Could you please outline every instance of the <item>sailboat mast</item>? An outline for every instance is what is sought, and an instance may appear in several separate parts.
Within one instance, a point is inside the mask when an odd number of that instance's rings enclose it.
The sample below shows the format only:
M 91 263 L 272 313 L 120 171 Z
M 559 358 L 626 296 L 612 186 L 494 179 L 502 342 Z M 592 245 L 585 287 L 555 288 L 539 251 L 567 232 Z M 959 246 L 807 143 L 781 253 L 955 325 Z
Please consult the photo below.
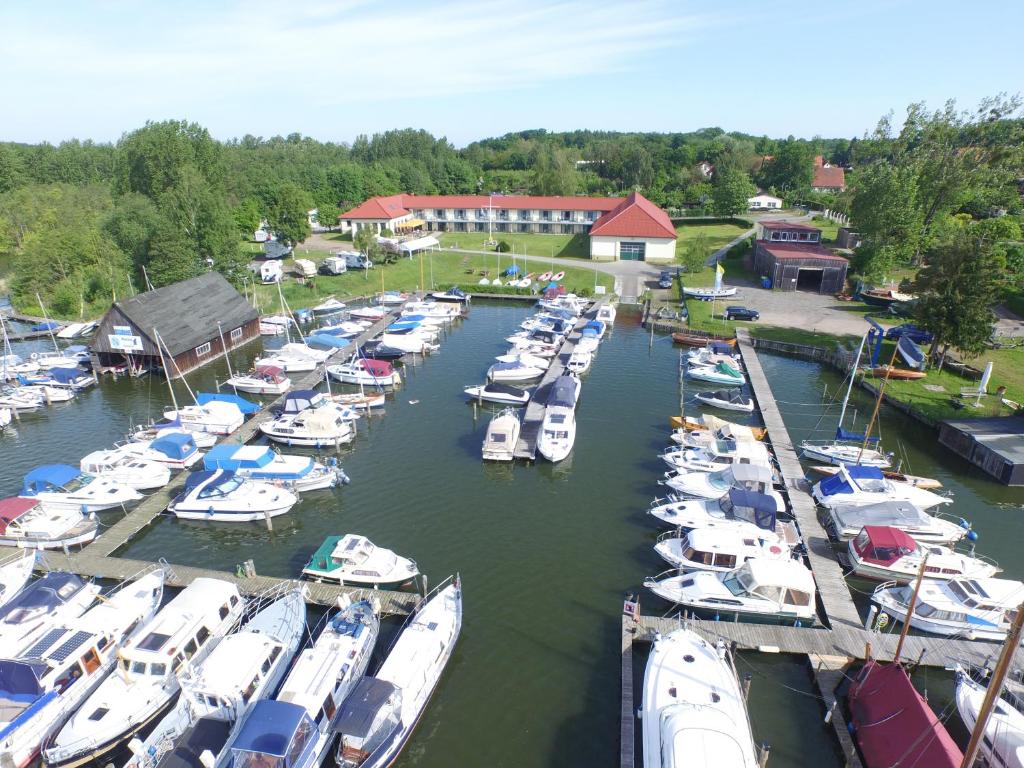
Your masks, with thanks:
M 227 364 L 229 377 L 233 379 L 234 375 L 231 366 L 230 358 L 223 334 L 221 322 L 219 320 L 217 324 L 218 328 L 218 331 L 222 346 L 222 350 Z
M 46 310 L 41 299 L 40 293 L 36 292 L 37 300 L 42 311 L 44 320 L 46 324 L 48 333 L 54 346 L 55 351 L 59 354 L 60 350 L 54 336 Z
M 857 464 L 859 464 L 870 438 L 871 433 L 876 422 L 879 412 L 886 385 L 890 378 L 898 349 L 898 346 L 894 351 L 892 356 L 886 369 L 886 373 L 879 388 L 873 412 L 858 455 Z
M 161 345 L 161 341 L 159 333 L 154 326 L 154 334 L 159 356 L 160 356 L 161 366 L 164 371 L 170 394 L 176 415 L 179 409 L 172 383 L 170 373 L 165 361 Z
M 842 403 L 841 411 L 837 427 L 837 431 L 842 428 L 846 410 L 854 381 L 861 357 L 866 341 L 866 336 L 863 336 L 850 375 L 850 379 L 846 393 Z
M 2 330 L 3 340 L 3 375 L 1 383 L 5 383 L 8 379 L 7 372 L 9 356 L 13 354 L 4 320 L 2 314 L 0 314 L 0 330 Z
M 170 351 L 165 342 L 164 347 L 171 362 L 178 374 L 179 378 L 181 378 L 194 402 L 198 406 L 199 404 L 195 394 L 191 389 L 180 368 L 175 361 L 173 356 Z
M 284 298 L 280 280 L 277 283 L 277 285 L 281 309 L 285 314 L 285 316 L 288 321 L 285 325 L 286 335 L 286 342 L 290 344 L 290 334 L 291 316 L 287 308 Z

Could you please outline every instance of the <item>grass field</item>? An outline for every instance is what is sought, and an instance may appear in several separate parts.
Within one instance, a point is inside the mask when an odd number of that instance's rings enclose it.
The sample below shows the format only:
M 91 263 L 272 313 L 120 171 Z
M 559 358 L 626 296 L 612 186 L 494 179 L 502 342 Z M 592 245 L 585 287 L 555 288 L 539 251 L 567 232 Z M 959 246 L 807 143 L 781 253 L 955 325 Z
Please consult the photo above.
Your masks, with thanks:
M 748 230 L 747 227 L 731 224 L 715 223 L 717 224 L 685 224 L 676 226 L 677 239 L 676 250 L 678 256 L 700 233 L 706 237 L 708 256 Z
M 821 229 L 821 239 L 823 244 L 827 246 L 834 245 L 837 235 L 838 229 L 840 225 L 836 222 L 832 221 L 821 216 L 816 216 L 806 223 L 812 226 Z
M 490 236 L 495 241 L 505 241 L 510 245 L 515 253 L 543 257 L 580 258 L 589 259 L 589 241 L 587 235 L 516 233 L 494 233 Z M 494 251 L 494 247 L 484 245 L 488 238 L 488 233 L 462 232 L 435 233 L 439 238 L 442 247 L 471 250 Z

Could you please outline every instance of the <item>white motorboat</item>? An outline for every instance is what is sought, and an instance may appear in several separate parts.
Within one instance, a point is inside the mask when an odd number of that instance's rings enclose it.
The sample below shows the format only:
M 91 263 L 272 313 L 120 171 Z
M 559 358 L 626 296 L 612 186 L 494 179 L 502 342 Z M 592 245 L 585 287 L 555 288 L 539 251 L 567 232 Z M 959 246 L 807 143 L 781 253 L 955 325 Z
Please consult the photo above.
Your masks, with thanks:
M 27 549 L 65 549 L 86 544 L 97 536 L 98 524 L 94 516 L 85 516 L 79 510 L 55 509 L 34 499 L 12 497 L 0 500 L 0 546 L 20 547 Z
M 754 410 L 754 401 L 752 397 L 746 396 L 736 391 L 719 390 L 715 391 L 699 392 L 694 395 L 696 400 L 710 406 L 724 409 L 750 413 Z
M 518 362 L 496 363 L 489 368 L 487 374 L 488 382 L 528 381 L 542 377 L 547 369 L 546 365 L 541 367 L 525 365 Z
M 482 459 L 493 461 L 513 461 L 514 453 L 519 437 L 521 425 L 518 415 L 514 408 L 509 407 L 503 410 L 493 417 L 488 426 L 482 446 Z
M 9 603 L 27 584 L 31 576 L 36 560 L 35 552 L 30 551 L 8 559 L 0 565 L 0 607 Z
M 463 392 L 471 399 L 519 406 L 525 405 L 529 402 L 532 391 L 497 382 L 492 382 L 483 385 L 466 387 Z
M 394 589 L 410 581 L 419 575 L 418 567 L 414 560 L 397 555 L 393 551 L 376 546 L 366 537 L 355 534 L 347 534 L 343 536 L 328 536 L 303 569 L 302 576 L 317 581 L 327 581 L 356 586 L 364 586 L 383 589 Z
M 396 306 L 404 304 L 411 298 L 409 293 L 398 291 L 386 291 L 377 295 L 376 299 L 379 304 L 386 306 Z
M 56 333 L 57 338 L 67 339 L 80 338 L 90 335 L 98 326 L 98 322 L 94 321 L 89 322 L 71 323 Z
M 200 576 L 162 608 L 152 621 L 126 643 L 119 655 L 118 671 L 102 682 L 58 733 L 48 741 L 43 753 L 46 765 L 70 768 L 100 760 L 149 725 L 168 708 L 179 690 L 177 675 L 186 663 L 194 665 L 201 663 L 221 639 L 232 631 L 241 618 L 245 604 L 234 584 Z
M 893 580 L 903 583 L 909 583 L 915 579 L 923 559 L 928 557 L 923 577 L 947 580 L 955 578 L 985 578 L 993 576 L 1002 570 L 994 563 L 983 558 L 958 552 L 942 545 L 934 544 L 923 545 L 902 530 L 889 526 L 865 526 L 858 535 L 849 541 L 847 549 L 853 572 L 862 577 L 886 581 Z
M 332 403 L 357 410 L 368 410 L 376 408 L 383 408 L 386 403 L 386 397 L 385 393 L 378 391 L 367 394 L 364 390 L 358 393 L 352 393 L 332 394 L 327 397 Z
M 725 362 L 720 362 L 713 365 L 688 365 L 686 372 L 687 377 L 693 379 L 731 387 L 738 387 L 746 384 L 746 376 L 733 366 Z
M 979 744 L 979 755 L 986 765 L 1007 768 L 1024 768 L 1024 688 L 1019 681 L 1007 680 L 989 716 L 984 735 Z M 969 731 L 973 733 L 989 687 L 977 680 L 962 669 L 957 668 L 955 700 L 960 715 Z
M 381 337 L 381 342 L 384 346 L 403 351 L 403 352 L 423 355 L 431 351 L 435 351 L 438 347 L 430 343 L 418 334 L 398 334 L 384 333 Z
M 136 427 L 128 434 L 128 439 L 134 442 L 141 442 L 148 443 L 172 433 L 183 433 L 190 437 L 198 449 L 206 449 L 216 444 L 217 436 L 213 433 L 192 431 L 184 428 L 179 419 L 162 419 L 149 425 Z
M 402 314 L 423 314 L 429 316 L 441 317 L 452 321 L 462 316 L 462 310 L 457 304 L 440 302 L 430 300 L 426 301 L 410 301 L 405 304 Z
M 0 658 L 14 658 L 56 627 L 80 616 L 92 605 L 100 592 L 100 587 L 75 575 L 64 572 L 52 571 L 29 584 L 0 609 Z
M 888 468 L 891 464 L 891 454 L 886 454 L 877 449 L 864 447 L 858 442 L 823 442 L 805 441 L 800 444 L 801 457 L 810 461 L 819 461 L 835 465 L 859 465 L 867 467 Z
M 23 376 L 21 380 L 28 385 L 42 386 L 60 389 L 69 389 L 76 392 L 97 384 L 97 379 L 95 375 L 78 367 L 73 367 L 58 367 L 50 368 L 47 374 L 32 376 Z
M 814 622 L 816 588 L 811 571 L 800 561 L 792 559 L 780 560 L 753 559 L 732 571 L 718 573 L 703 571 L 688 573 L 670 572 L 659 577 L 646 579 L 643 585 L 659 596 L 703 617 L 718 617 L 730 620 L 758 620 L 763 622 L 789 624 Z
M 338 314 L 346 309 L 346 305 L 342 302 L 332 296 L 312 308 L 312 313 L 316 316 L 321 316 L 325 315 Z
M 338 768 L 384 768 L 391 765 L 408 742 L 450 658 L 460 632 L 462 620 L 462 598 L 460 581 L 457 576 L 453 583 L 442 587 L 421 603 L 403 628 L 375 677 L 363 677 L 338 714 L 334 727 L 340 737 L 335 760 Z
M 349 479 L 338 465 L 336 458 L 329 458 L 327 465 L 308 456 L 280 454 L 268 446 L 252 445 L 233 445 L 225 444 L 214 448 L 204 456 L 204 470 L 211 471 L 221 469 L 233 471 L 241 477 L 264 481 L 283 486 L 298 493 L 335 487 L 340 484 L 347 484 Z
M 436 301 L 441 302 L 468 303 L 471 301 L 471 297 L 458 287 L 454 286 L 443 292 L 433 292 L 429 295 Z
M 313 390 L 295 390 L 288 394 L 280 411 L 275 414 L 279 416 L 285 416 L 301 414 L 310 415 L 314 413 L 331 414 L 349 423 L 358 420 L 360 416 L 355 407 L 345 403 L 342 398 L 330 395 Z
M 724 643 L 713 645 L 689 629 L 681 628 L 665 636 L 656 636 L 645 670 L 640 715 L 642 727 L 644 768 L 672 768 L 685 765 L 689 768 L 758 768 L 758 761 L 745 701 Z
M 291 386 L 291 381 L 282 368 L 272 365 L 261 365 L 248 374 L 238 374 L 226 380 L 224 384 L 236 390 L 253 394 L 272 395 L 279 395 L 288 391 Z
M 670 440 L 676 444 L 697 447 L 708 445 L 717 440 L 752 441 L 758 439 L 750 427 L 722 420 L 709 414 L 704 414 L 702 420 L 718 424 L 713 428 L 684 428 L 674 429 L 670 436 Z
M 42 408 L 46 403 L 40 391 L 34 391 L 35 387 L 20 386 L 16 387 L 6 385 L 0 388 L 0 406 L 20 411 L 30 411 Z
M 80 468 L 82 472 L 103 479 L 107 479 L 137 490 L 146 490 L 160 488 L 170 482 L 171 470 L 166 464 L 147 460 L 117 448 L 110 450 L 101 450 L 90 453 L 81 459 Z
M 278 350 L 267 356 L 256 359 L 254 364 L 256 368 L 273 367 L 281 370 L 286 374 L 309 372 L 316 370 L 319 364 L 314 358 Z
M 772 489 L 774 481 L 774 474 L 771 468 L 763 465 L 747 464 L 733 464 L 725 469 L 713 472 L 689 472 L 681 474 L 667 473 L 663 484 L 684 495 L 709 499 L 718 499 L 734 487 L 766 493 Z
M 323 363 L 333 354 L 332 350 L 323 350 L 312 347 L 306 343 L 296 342 L 290 342 L 283 345 L 276 353 L 285 355 L 309 358 L 318 363 Z M 364 324 L 354 324 L 361 328 Z
M 557 296 L 539 300 L 537 306 L 545 310 L 567 310 L 577 317 L 581 315 L 590 304 L 590 300 L 571 293 L 568 293 Z
M 568 359 L 566 365 L 566 369 L 575 374 L 580 375 L 587 372 L 590 368 L 592 363 L 593 357 L 592 353 L 579 350 L 574 348 Z
M 46 404 L 53 404 L 67 402 L 75 399 L 77 390 L 71 387 L 61 387 L 44 384 L 39 384 L 35 385 L 25 385 L 20 388 L 26 394 L 35 395 L 42 399 Z
M 213 438 L 213 434 L 172 431 L 165 431 L 161 436 L 149 441 L 129 442 L 111 449 L 110 453 L 118 453 L 128 457 L 164 465 L 173 470 L 180 470 L 190 467 L 199 461 L 202 456 L 195 438 L 195 434 L 204 434 Z
M 354 358 L 348 362 L 338 365 L 327 366 L 326 370 L 328 375 L 335 379 L 344 383 L 366 386 L 378 387 L 395 387 L 401 385 L 401 376 L 388 361 L 366 358 Z
M 684 571 L 704 571 L 721 572 L 732 571 L 750 559 L 775 560 L 786 560 L 792 557 L 791 549 L 778 541 L 774 533 L 766 531 L 767 536 L 750 536 L 729 528 L 702 528 L 684 533 L 680 531 L 668 532 L 659 537 L 654 549 L 657 554 L 674 568 Z
M 260 317 L 259 324 L 260 335 L 280 335 L 285 333 L 289 325 L 294 322 L 291 318 L 283 315 L 277 315 L 273 316 L 266 316 Z
M 0 431 L 10 425 L 13 417 L 13 410 L 9 407 L 0 407 Z
M 177 409 L 171 408 L 165 410 L 163 415 L 166 420 L 178 420 L 183 428 L 190 431 L 211 433 L 217 435 L 226 435 L 238 429 L 244 423 L 244 415 L 236 404 L 223 401 L 212 401 L 202 405 L 183 406 Z
M 243 522 L 264 520 L 287 513 L 299 500 L 295 493 L 267 482 L 247 479 L 229 470 L 195 471 L 187 479 L 183 491 L 169 503 L 167 509 L 177 517 L 185 519 L 228 522 Z
M 494 357 L 497 363 L 518 363 L 524 366 L 538 368 L 546 370 L 550 363 L 549 360 L 523 352 L 515 352 Z
M 385 318 L 389 311 L 381 307 L 374 307 L 369 306 L 365 307 L 350 309 L 348 313 L 350 317 L 360 319 L 367 320 L 371 322 L 376 322 Z
M 791 548 L 799 544 L 801 540 L 795 524 L 790 521 L 782 521 L 777 518 L 785 509 L 784 501 L 779 493 L 773 490 L 766 494 L 732 487 L 726 495 L 717 500 L 699 499 L 682 500 L 677 497 L 654 500 L 648 510 L 648 514 L 660 521 L 679 528 L 696 529 L 720 528 L 734 531 L 748 537 L 770 538 L 773 533 L 775 540 Z
M 378 637 L 379 621 L 369 601 L 363 600 L 345 607 L 326 623 L 313 645 L 299 655 L 275 699 L 257 702 L 231 746 L 234 764 L 242 766 L 281 765 L 281 755 L 287 755 L 287 768 L 314 768 L 320 765 L 334 738 L 333 716 L 344 704 L 365 673 Z
M 162 600 L 165 571 L 157 569 L 123 585 L 81 616 L 53 629 L 35 643 L 14 657 L 0 661 L 0 679 L 4 680 L 4 706 L 0 712 L 0 753 L 15 766 L 26 766 L 37 756 L 43 743 L 102 681 L 114 666 L 121 646 L 153 617 Z
M 355 431 L 350 420 L 332 409 L 316 408 L 294 414 L 287 414 L 259 424 L 259 430 L 272 441 L 292 446 L 325 447 L 335 447 L 352 441 L 355 435 Z
M 682 292 L 686 295 L 702 301 L 710 301 L 735 296 L 738 289 L 734 286 L 726 287 L 684 287 Z
M 574 345 L 574 351 L 578 351 L 589 354 L 595 354 L 600 344 L 600 340 L 593 336 L 582 335 Z
M 756 441 L 717 441 L 709 446 L 696 448 L 687 446 L 671 447 L 660 454 L 664 462 L 673 469 L 683 472 L 717 472 L 725 469 L 734 464 L 749 464 L 767 467 L 771 465 L 771 457 L 766 444 Z
M 973 640 L 1000 641 L 1004 639 L 1011 625 L 1014 614 L 1024 599 L 1024 583 L 1014 580 L 993 578 L 942 580 L 922 579 L 910 624 L 912 628 L 928 633 Z M 908 607 L 913 597 L 914 585 L 900 585 L 895 582 L 886 582 L 876 588 L 871 598 L 881 611 L 902 622 L 906 621 Z
M 544 412 L 543 421 L 538 435 L 536 449 L 542 456 L 550 461 L 557 462 L 564 460 L 572 450 L 576 436 L 575 407 L 579 392 L 580 381 L 573 375 L 562 375 L 552 382 Z
M 835 475 L 825 477 L 812 487 L 812 497 L 824 507 L 855 504 L 874 504 L 887 501 L 908 502 L 924 510 L 944 504 L 952 504 L 952 499 L 912 485 L 903 483 L 896 483 L 887 479 L 879 467 L 842 464 Z
M 69 465 L 52 464 L 39 466 L 25 476 L 21 496 L 38 500 L 53 509 L 62 511 L 69 510 L 91 513 L 127 506 L 141 500 L 143 496 L 134 489 L 109 479 L 93 477 Z
M 76 355 L 68 355 L 60 351 L 56 351 L 51 353 L 32 353 L 29 359 L 42 369 L 52 369 L 56 368 L 75 369 L 79 366 L 81 359 Z
M 833 538 L 844 541 L 854 538 L 866 525 L 881 525 L 895 527 L 907 533 L 919 542 L 952 545 L 965 538 L 976 538 L 966 521 L 961 518 L 958 522 L 931 515 L 910 502 L 887 501 L 874 504 L 837 504 L 826 509 L 823 523 L 826 529 Z
M 143 742 L 133 738 L 128 745 L 133 755 L 125 768 L 190 767 L 219 768 L 231 764 L 230 744 L 235 740 L 246 717 L 258 701 L 272 694 L 281 682 L 302 640 L 305 628 L 306 609 L 301 588 L 282 593 L 279 589 L 247 608 L 250 617 L 238 631 L 222 639 L 202 662 L 186 665 L 179 674 L 180 694 L 176 706 L 160 721 Z

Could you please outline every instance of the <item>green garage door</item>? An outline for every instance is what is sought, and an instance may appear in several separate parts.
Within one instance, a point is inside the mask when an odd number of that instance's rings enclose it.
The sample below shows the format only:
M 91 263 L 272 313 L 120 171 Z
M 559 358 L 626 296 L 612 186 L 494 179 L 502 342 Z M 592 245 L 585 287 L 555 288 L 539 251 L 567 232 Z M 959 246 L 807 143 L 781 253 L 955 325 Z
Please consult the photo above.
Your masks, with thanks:
M 622 242 L 620 245 L 620 260 L 641 261 L 645 261 L 645 243 L 641 242 Z

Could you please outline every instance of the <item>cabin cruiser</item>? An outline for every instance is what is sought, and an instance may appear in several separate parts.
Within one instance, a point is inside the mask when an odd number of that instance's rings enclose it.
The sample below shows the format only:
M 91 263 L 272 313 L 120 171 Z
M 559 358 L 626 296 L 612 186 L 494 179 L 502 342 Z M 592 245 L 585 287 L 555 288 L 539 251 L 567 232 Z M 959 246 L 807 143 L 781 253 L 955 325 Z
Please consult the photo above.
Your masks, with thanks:
M 234 375 L 225 382 L 225 386 L 229 386 L 238 391 L 255 394 L 266 395 L 280 395 L 289 390 L 291 386 L 291 381 L 286 374 L 283 368 L 273 365 L 264 364 L 256 367 L 252 373 Z
M 671 768 L 684 765 L 690 768 L 758 768 L 758 761 L 745 701 L 724 642 L 713 645 L 689 629 L 681 628 L 663 636 L 656 636 L 644 673 L 642 704 L 639 712 L 642 728 L 644 768 Z
M 347 422 L 355 421 L 361 417 L 353 407 L 340 401 L 333 396 L 318 392 L 314 390 L 295 390 L 286 396 L 283 407 L 279 411 L 275 411 L 275 415 L 280 416 L 303 414 L 309 415 L 315 412 L 320 412 L 336 416 Z
M 136 490 L 149 490 L 163 487 L 170 481 L 171 473 L 170 468 L 165 464 L 143 459 L 116 448 L 112 450 L 101 450 L 90 453 L 81 459 L 80 468 L 82 472 L 103 479 L 108 479 Z
M 335 712 L 343 706 L 367 669 L 379 632 L 379 619 L 369 601 L 362 600 L 347 605 L 324 625 L 313 645 L 298 655 L 275 700 L 263 700 L 256 703 L 230 747 L 235 766 L 265 765 L 286 768 L 314 768 L 322 763 L 334 737 L 333 720 Z
M 698 392 L 694 396 L 696 400 L 706 405 L 723 409 L 751 413 L 754 409 L 754 402 L 752 397 L 745 396 L 736 391 L 719 390 L 715 391 Z
M 572 375 L 562 375 L 552 382 L 544 412 L 544 416 L 537 441 L 537 451 L 545 458 L 554 463 L 566 458 L 572 450 L 576 436 L 575 407 L 580 392 L 580 380 Z
M 470 399 L 520 406 L 525 405 L 529 402 L 532 391 L 497 382 L 492 382 L 482 385 L 463 388 L 465 393 Z
M 453 320 L 462 316 L 462 309 L 454 303 L 444 303 L 431 300 L 426 301 L 411 301 L 406 303 L 402 313 L 407 313 L 424 314 L 430 316 L 436 316 Z
M 609 325 L 614 324 L 617 313 L 615 306 L 607 302 L 599 307 L 596 314 L 596 319 L 601 321 Z
M 257 600 L 257 605 L 246 610 L 251 616 L 238 631 L 223 638 L 202 662 L 186 664 L 179 674 L 180 693 L 177 704 L 153 729 L 144 742 L 134 739 L 128 743 L 133 756 L 125 768 L 181 768 L 185 766 L 219 768 L 232 764 L 228 746 L 237 736 L 246 717 L 258 701 L 272 694 L 283 678 L 303 638 L 306 614 L 302 590 L 295 589 L 281 594 L 279 590 Z
M 495 358 L 496 362 L 503 363 L 518 363 L 525 366 L 546 370 L 550 364 L 550 361 L 524 352 L 516 352 L 498 356 Z
M 316 370 L 319 364 L 315 359 L 304 355 L 285 352 L 281 350 L 277 350 L 266 356 L 256 359 L 254 363 L 256 369 L 271 367 L 279 369 L 286 374 L 309 372 Z M 225 383 L 230 384 L 230 380 Z
M 48 741 L 43 753 L 47 765 L 68 768 L 94 762 L 111 752 L 150 724 L 168 708 L 179 690 L 177 675 L 185 664 L 200 664 L 221 639 L 234 629 L 241 618 L 245 604 L 234 583 L 199 576 L 163 608 L 152 621 L 126 643 L 119 654 L 118 671 L 102 682 L 58 733 Z
M 204 449 L 211 447 L 217 443 L 217 435 L 210 433 L 190 430 L 183 427 L 179 418 L 161 419 L 147 426 L 138 426 L 128 435 L 128 439 L 134 442 L 143 442 L 147 443 L 172 433 L 183 433 L 190 437 L 197 448 Z
M 48 369 L 47 373 L 34 375 L 27 374 L 19 375 L 19 382 L 25 385 L 40 385 L 77 391 L 96 385 L 97 379 L 95 375 L 76 366 L 70 367 L 53 367 Z
M 379 670 L 373 677 L 364 677 L 356 686 L 337 715 L 334 726 L 340 740 L 335 757 L 338 768 L 384 768 L 391 765 L 408 742 L 450 658 L 460 632 L 462 620 L 461 581 L 457 576 L 453 583 L 444 585 L 421 603 L 406 623 Z
M 419 575 L 418 565 L 413 560 L 396 555 L 393 551 L 376 546 L 366 537 L 355 534 L 347 534 L 343 536 L 328 536 L 303 569 L 302 575 L 312 580 L 336 582 L 342 584 L 387 589 L 393 589 L 409 582 Z
M 592 353 L 579 350 L 574 348 L 568 359 L 566 366 L 567 370 L 577 375 L 585 373 L 590 369 L 593 358 Z
M 52 570 L 29 584 L 0 609 L 0 658 L 14 658 L 24 649 L 29 647 L 57 626 L 82 615 L 92 604 L 100 593 L 100 587 L 92 582 L 85 582 L 76 575 Z
M 1024 768 L 1024 687 L 1017 681 L 1007 680 L 992 710 L 979 746 L 980 754 L 987 765 L 1009 768 Z M 985 678 L 977 679 L 958 667 L 956 674 L 956 684 L 955 699 L 959 713 L 969 731 L 973 732 L 988 691 Z
M 739 387 L 747 383 L 744 374 L 731 365 L 725 362 L 720 362 L 714 365 L 688 365 L 686 373 L 687 377 L 693 379 L 731 387 Z
M 661 455 L 664 462 L 674 469 L 683 472 L 718 472 L 736 464 L 749 464 L 768 467 L 772 463 L 766 444 L 755 441 L 717 441 L 713 444 L 697 448 L 685 446 L 667 448 Z
M 731 571 L 751 559 L 776 560 L 786 560 L 792 557 L 791 550 L 779 542 L 773 532 L 765 531 L 766 536 L 745 535 L 733 529 L 723 528 L 705 528 L 692 530 L 686 533 L 680 531 L 668 532 L 659 537 L 654 549 L 661 558 L 680 571 L 705 571 L 720 572 Z
M 225 444 L 214 448 L 204 456 L 204 469 L 211 472 L 218 469 L 231 470 L 241 477 L 281 484 L 297 493 L 335 487 L 340 484 L 347 484 L 349 479 L 338 465 L 336 458 L 329 458 L 327 466 L 309 456 L 279 454 L 268 446 L 250 445 L 233 445 Z
M 229 470 L 196 471 L 187 477 L 183 491 L 169 503 L 167 509 L 177 517 L 185 519 L 228 522 L 243 522 L 264 520 L 287 513 L 299 500 L 295 494 L 286 489 L 267 482 L 247 479 Z
M 77 390 L 73 388 L 64 388 L 48 384 L 29 384 L 24 385 L 20 388 L 23 393 L 27 395 L 34 395 L 42 399 L 42 401 L 48 404 L 53 404 L 67 402 L 75 399 Z
M 145 461 L 164 465 L 173 470 L 187 469 L 199 461 L 202 456 L 196 441 L 196 434 L 209 434 L 199 433 L 167 431 L 153 440 L 130 442 L 116 447 L 109 452 Z
M 172 408 L 165 410 L 163 415 L 165 419 L 173 419 L 177 418 L 186 430 L 211 433 L 217 435 L 226 435 L 238 429 L 244 423 L 244 415 L 235 403 L 214 400 L 203 405 L 184 406 L 176 410 Z
M 482 447 L 482 456 L 483 460 L 500 461 L 513 461 L 514 453 L 519 437 L 521 426 L 519 418 L 515 409 L 510 407 L 503 410 L 493 417 L 489 423 Z
M 812 573 L 801 561 L 793 559 L 779 560 L 754 559 L 748 561 L 733 571 L 718 573 L 703 571 L 684 573 L 672 571 L 655 578 L 647 578 L 643 585 L 659 596 L 703 617 L 726 617 L 730 620 L 760 620 L 764 622 L 788 624 L 814 622 L 816 589 Z
M 690 529 L 703 529 L 720 528 L 735 531 L 746 536 L 768 537 L 773 532 L 777 541 L 794 548 L 801 540 L 794 522 L 778 520 L 778 515 L 786 510 L 781 494 L 773 490 L 763 493 L 732 487 L 727 493 L 718 499 L 681 499 L 676 496 L 654 500 L 648 510 L 648 514 L 669 525 Z
M 1014 580 L 993 578 L 943 580 L 922 579 L 910 624 L 915 629 L 933 634 L 976 640 L 1000 641 L 1005 638 L 1017 609 L 1024 600 L 1024 583 Z M 875 589 L 871 599 L 882 611 L 902 622 L 906 621 L 908 606 L 913 598 L 913 585 L 898 585 L 894 582 L 885 582 Z
M 372 323 L 382 320 L 388 315 L 389 310 L 379 307 L 366 306 L 366 307 L 351 308 L 348 313 L 349 317 L 361 320 L 366 320 Z
M 712 435 L 717 438 L 752 439 L 762 440 L 768 435 L 765 427 L 752 427 L 731 422 L 708 413 L 704 413 L 697 417 L 685 416 L 670 417 L 670 424 L 673 430 L 671 438 L 674 442 L 681 444 L 685 442 L 684 435 L 691 435 L 696 438 L 701 438 L 706 435 Z
M 354 439 L 355 431 L 350 421 L 332 408 L 315 408 L 294 414 L 282 415 L 273 420 L 260 423 L 258 429 L 272 441 L 292 446 L 333 447 L 350 442 Z
M 518 361 L 510 362 L 496 363 L 489 368 L 487 374 L 488 382 L 526 381 L 539 378 L 546 372 L 548 366 L 529 366 Z
M 711 472 L 666 473 L 666 478 L 662 483 L 677 492 L 689 496 L 711 499 L 721 498 L 729 489 L 734 487 L 766 493 L 772 489 L 774 481 L 774 473 L 770 467 L 760 464 L 733 464 L 722 470 Z
M 4 706 L 0 711 L 0 751 L 13 766 L 25 766 L 38 755 L 42 744 L 101 682 L 115 665 L 121 647 L 138 630 L 146 625 L 157 611 L 162 598 L 165 572 L 156 568 L 132 582 L 124 583 L 102 601 L 80 616 L 54 628 L 32 645 L 13 657 L 0 661 L 0 680 L 4 681 Z
M 5 385 L 0 388 L 0 406 L 21 411 L 28 411 L 40 409 L 46 404 L 43 394 L 34 387 L 24 386 L 13 386 Z
M 821 506 L 829 507 L 839 504 L 871 504 L 888 501 L 909 502 L 921 509 L 926 510 L 939 505 L 952 503 L 952 499 L 915 486 L 901 483 L 895 483 L 885 478 L 880 468 L 876 467 L 843 464 L 835 475 L 826 477 L 813 486 L 812 495 Z
M 891 526 L 900 529 L 922 543 L 953 545 L 965 538 L 973 541 L 977 537 L 966 521 L 961 518 L 958 523 L 936 516 L 931 515 L 910 502 L 888 501 L 874 504 L 838 504 L 826 509 L 823 520 L 825 529 L 835 540 L 844 541 L 854 538 L 866 525 Z
M 374 359 L 354 358 L 347 363 L 329 366 L 326 369 L 328 375 L 344 383 L 378 387 L 394 387 L 401 384 L 401 376 L 388 361 Z
M 472 298 L 457 286 L 453 286 L 444 292 L 433 292 L 429 294 L 435 301 L 442 302 L 469 303 Z
M 122 507 L 139 501 L 144 497 L 132 488 L 109 479 L 95 477 L 69 465 L 61 464 L 41 465 L 26 475 L 20 497 L 35 499 L 56 510 L 71 510 L 89 513 Z
M 405 353 L 410 353 L 423 355 L 432 351 L 436 351 L 438 346 L 432 344 L 418 334 L 397 334 L 383 333 L 380 338 L 381 343 L 383 346 L 403 351 Z
M 29 551 L 16 556 L 0 564 L 0 607 L 9 603 L 27 584 L 31 576 L 36 560 L 35 552 Z
M 567 293 L 549 298 L 545 298 L 538 301 L 537 306 L 545 310 L 567 310 L 577 317 L 581 315 L 590 304 L 589 300 L 570 293 Z
M 395 306 L 405 304 L 410 298 L 410 294 L 400 291 L 384 291 L 376 297 L 377 302 L 382 305 L 389 306 Z
M 98 524 L 94 516 L 86 516 L 77 510 L 52 508 L 36 499 L 16 497 L 0 500 L 0 545 L 37 550 L 42 549 L 63 549 L 83 545 L 95 539 L 98 529 Z
M 387 346 L 380 341 L 370 341 L 359 348 L 358 353 L 361 357 L 392 362 L 400 360 L 407 354 L 407 350 Z
M 901 583 L 909 583 L 917 577 L 923 559 L 928 557 L 923 576 L 926 578 L 949 580 L 955 578 L 984 578 L 993 576 L 1002 570 L 997 565 L 982 558 L 957 552 L 949 548 L 936 544 L 923 545 L 902 530 L 889 526 L 866 526 L 848 544 L 848 555 L 854 573 L 861 577 L 886 581 L 891 580 Z

